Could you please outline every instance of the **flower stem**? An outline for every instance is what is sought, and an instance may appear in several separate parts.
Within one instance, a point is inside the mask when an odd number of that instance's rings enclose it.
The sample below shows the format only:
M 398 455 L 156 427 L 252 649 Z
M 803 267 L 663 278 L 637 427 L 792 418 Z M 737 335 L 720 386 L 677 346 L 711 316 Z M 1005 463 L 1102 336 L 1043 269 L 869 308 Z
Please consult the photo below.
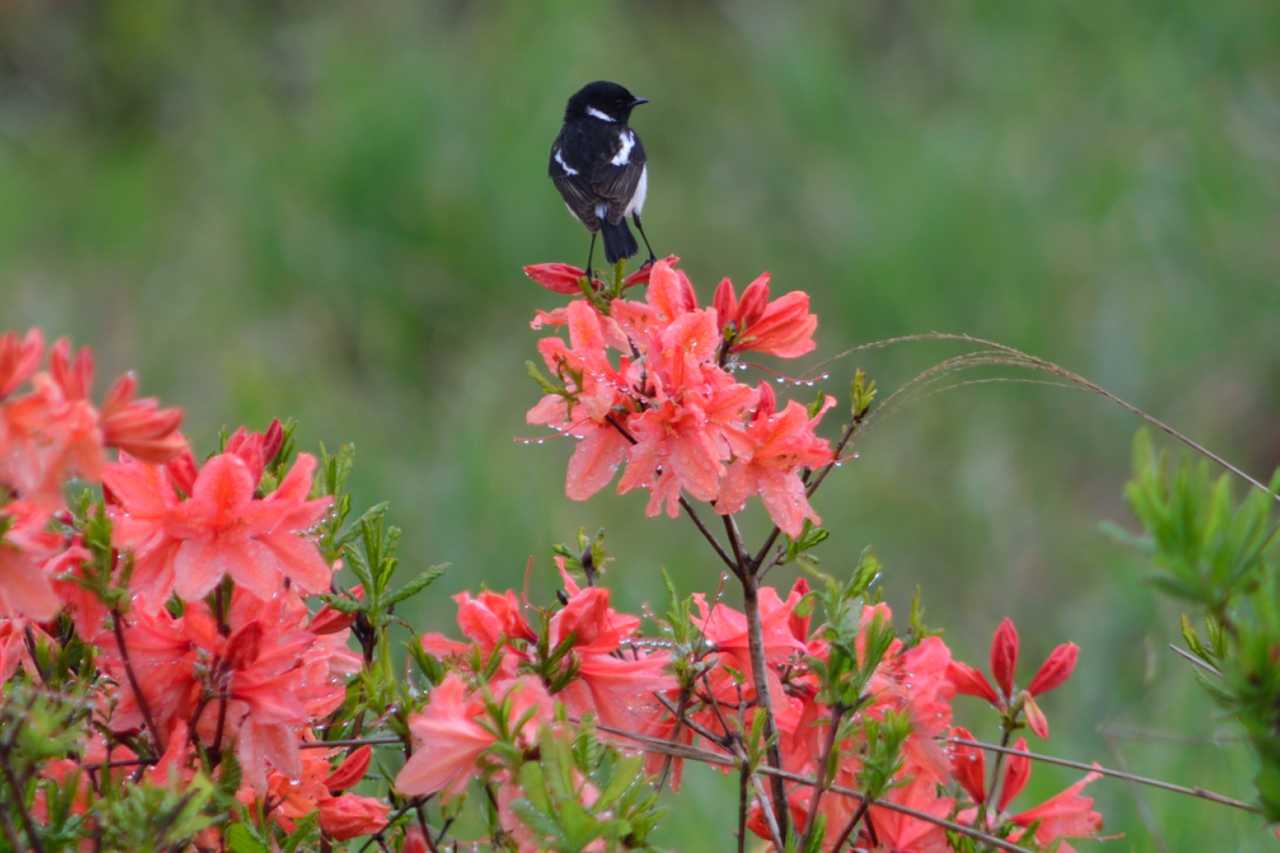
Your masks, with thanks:
M 813 839 L 817 824 L 818 810 L 822 797 L 831 781 L 828 777 L 828 769 L 831 754 L 837 747 L 838 733 L 847 709 L 841 703 L 832 707 L 826 742 L 818 764 L 817 783 L 813 789 L 808 809 L 808 820 L 805 835 L 799 847 L 800 850 L 808 850 Z M 832 850 L 839 850 L 841 845 L 839 842 Z
M 9 740 L 0 751 L 0 769 L 3 773 L 4 778 L 12 792 L 13 800 L 21 819 L 23 828 L 30 843 L 30 849 L 42 853 L 43 849 L 41 841 L 25 803 L 24 785 L 20 783 L 15 774 L 9 758 L 13 739 Z M 15 730 L 22 723 L 14 721 Z M 6 813 L 6 829 L 8 821 Z M 14 849 L 19 849 L 16 844 Z
M 857 810 L 852 816 L 837 839 L 835 844 L 831 849 L 838 852 L 846 842 L 852 833 L 865 815 L 870 805 L 870 800 L 864 799 L 859 806 Z
M 162 755 L 165 750 L 165 745 L 151 712 L 148 702 L 141 689 L 132 665 L 123 630 L 123 618 L 121 612 L 117 608 L 112 610 L 112 619 L 114 636 L 122 658 L 128 680 L 148 729 L 153 738 L 156 755 Z
M 778 734 L 768 684 L 768 673 L 764 650 L 763 630 L 759 612 L 758 591 L 758 582 L 754 572 L 744 567 L 740 575 L 744 597 L 744 608 L 748 625 L 748 642 L 758 707 L 765 716 L 764 730 L 768 760 L 773 767 L 782 767 L 778 743 Z M 787 805 L 784 780 L 777 775 L 770 778 L 773 801 L 773 809 L 784 842 L 788 834 Z
M 1005 754 L 1004 750 L 1008 745 L 1013 729 L 1008 719 L 1005 719 L 1003 727 L 1003 733 L 1000 746 L 1001 750 L 997 751 L 996 760 L 994 764 L 991 782 L 984 809 L 984 814 L 996 817 L 996 795 L 1001 783 L 1000 774 Z

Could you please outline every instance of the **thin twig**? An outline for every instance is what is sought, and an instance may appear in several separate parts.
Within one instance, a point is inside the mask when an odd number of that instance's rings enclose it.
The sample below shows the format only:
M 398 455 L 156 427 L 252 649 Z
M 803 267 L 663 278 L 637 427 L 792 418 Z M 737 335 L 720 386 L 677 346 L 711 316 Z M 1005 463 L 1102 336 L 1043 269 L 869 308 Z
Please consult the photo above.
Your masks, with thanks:
M 965 738 L 950 737 L 946 738 L 947 742 L 975 747 L 994 752 L 1025 757 L 1032 760 L 1090 772 L 1096 772 L 1102 775 L 1202 799 L 1252 813 L 1262 813 L 1261 809 L 1255 805 L 1242 801 L 1202 788 L 1184 786 L 1109 768 L 1068 759 L 1045 755 Z
M 679 498 L 679 504 L 686 512 L 696 527 L 720 558 L 731 571 L 738 572 L 737 565 L 704 524 L 690 503 L 683 496 Z
M 30 843 L 30 848 L 38 853 L 42 853 L 43 847 L 39 836 L 26 805 L 24 787 L 18 780 L 15 775 L 9 759 L 10 753 L 10 747 L 7 743 L 5 747 L 0 753 L 0 770 L 12 792 L 15 804 L 25 833 Z
M 759 777 L 749 771 L 749 777 L 760 803 L 763 816 L 777 850 L 786 850 L 786 845 L 783 839 L 783 831 L 778 823 L 775 812 L 770 806 L 769 797 Z
M 804 837 L 799 847 L 800 850 L 808 850 L 815 834 L 819 805 L 828 785 L 829 766 L 833 750 L 838 750 L 838 739 L 839 729 L 847 709 L 843 704 L 837 704 L 832 707 L 827 736 L 823 751 L 818 762 L 818 783 L 813 788 L 808 809 L 808 822 Z M 840 845 L 838 843 L 832 850 L 839 850 Z
M 317 749 L 355 746 L 403 744 L 401 738 L 393 736 L 341 739 L 326 741 L 312 741 L 299 744 L 299 749 Z
M 7 809 L 0 809 L 0 825 L 11 850 L 19 850 L 20 846 L 16 830 L 12 823 Z
M 730 549 L 735 564 L 733 568 L 735 574 L 749 568 L 746 563 L 746 558 L 736 520 L 733 515 L 723 515 L 722 519 L 730 545 Z
M 778 741 L 778 732 L 769 689 L 767 663 L 765 659 L 763 631 L 759 610 L 758 583 L 754 573 L 747 567 L 742 567 L 739 574 L 744 594 L 744 609 L 747 621 L 749 651 L 758 708 L 764 715 L 764 736 L 766 740 L 766 752 L 770 763 L 777 768 L 782 764 Z M 773 796 L 773 806 L 783 839 L 788 835 L 788 809 L 784 782 L 776 777 L 771 780 Z
M 146 725 L 152 736 L 157 756 L 165 753 L 165 744 L 153 717 L 147 700 L 142 691 L 132 665 L 123 630 L 123 618 L 118 608 L 112 610 L 112 619 L 114 636 L 123 661 L 127 677 Z
M 866 814 L 870 804 L 870 800 L 864 799 L 859 806 L 857 810 L 851 817 L 837 839 L 835 844 L 831 849 L 838 852 L 843 846 Z
M 994 809 L 997 802 L 996 797 L 997 791 L 1001 785 L 1001 771 L 1009 741 L 1013 732 L 1013 728 L 1006 719 L 1003 729 L 1002 739 L 998 749 L 994 750 L 997 754 L 992 773 L 989 789 L 982 810 L 984 812 L 989 809 Z

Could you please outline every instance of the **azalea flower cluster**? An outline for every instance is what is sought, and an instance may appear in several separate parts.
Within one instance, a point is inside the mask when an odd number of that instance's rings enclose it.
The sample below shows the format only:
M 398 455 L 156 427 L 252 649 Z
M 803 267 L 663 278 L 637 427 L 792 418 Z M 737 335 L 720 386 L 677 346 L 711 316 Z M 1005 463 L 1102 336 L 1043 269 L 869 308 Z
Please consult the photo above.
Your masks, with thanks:
M 526 415 L 530 424 L 544 425 L 580 440 L 567 466 L 566 493 L 571 499 L 586 500 L 608 484 L 625 461 L 619 494 L 641 487 L 650 491 L 647 514 L 677 516 L 682 495 L 713 503 L 718 514 L 738 513 L 750 497 L 759 496 L 779 529 L 798 537 L 805 521 L 821 523 L 807 498 L 800 471 L 825 465 L 834 459 L 829 443 L 815 434 L 823 415 L 836 401 L 828 395 L 812 412 L 795 400 L 781 408 L 767 382 L 754 388 L 735 380 L 731 371 L 740 353 L 755 352 L 791 359 L 813 351 L 817 317 L 809 311 L 809 295 L 797 290 L 770 301 L 770 276 L 762 275 L 747 286 L 739 299 L 730 280 L 721 281 L 711 307 L 700 308 L 690 280 L 670 258 L 658 261 L 625 284 L 648 283 L 645 302 L 606 297 L 596 291 L 553 312 L 538 312 L 533 327 L 566 326 L 569 340 L 548 336 L 537 344 L 546 368 L 557 380 L 540 379 L 547 393 Z M 526 266 L 526 275 L 555 292 L 577 292 L 567 282 L 580 272 L 563 264 Z

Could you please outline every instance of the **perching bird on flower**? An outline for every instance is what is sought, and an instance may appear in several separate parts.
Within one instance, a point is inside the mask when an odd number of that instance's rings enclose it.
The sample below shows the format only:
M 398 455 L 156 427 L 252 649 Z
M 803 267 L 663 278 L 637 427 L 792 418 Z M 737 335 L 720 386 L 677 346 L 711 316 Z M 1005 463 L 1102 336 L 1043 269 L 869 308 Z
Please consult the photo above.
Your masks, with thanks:
M 624 86 L 606 81 L 588 83 L 567 102 L 563 124 L 550 152 L 549 174 L 571 212 L 592 233 L 586 270 L 589 279 L 592 275 L 591 266 L 597 233 L 603 236 L 606 258 L 611 263 L 634 256 L 639 250 L 625 219 L 631 217 L 645 242 L 651 263 L 655 257 L 640 220 L 647 191 L 647 169 L 645 151 L 637 133 L 627 125 L 631 111 L 648 99 L 633 96 Z

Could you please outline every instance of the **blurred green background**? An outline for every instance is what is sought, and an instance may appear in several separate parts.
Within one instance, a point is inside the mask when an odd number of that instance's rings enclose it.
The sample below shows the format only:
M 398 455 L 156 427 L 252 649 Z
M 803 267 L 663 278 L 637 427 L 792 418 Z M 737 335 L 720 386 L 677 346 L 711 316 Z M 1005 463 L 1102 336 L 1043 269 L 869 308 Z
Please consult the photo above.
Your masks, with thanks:
M 534 349 L 530 312 L 559 302 L 521 277 L 522 263 L 584 259 L 586 233 L 567 216 L 544 171 L 566 97 L 588 79 L 613 78 L 653 101 L 634 115 L 652 164 L 646 226 L 660 253 L 679 253 L 705 299 L 722 274 L 741 284 L 767 268 L 778 290 L 807 289 L 821 318 L 817 361 L 862 341 L 937 328 L 993 337 L 1065 364 L 1169 420 L 1260 476 L 1280 462 L 1280 5 L 1253 2 L 1007 3 L 637 3 L 235 2 L 183 5 L 162 0 L 10 0 L 0 6 L 0 326 L 40 325 L 98 350 L 101 379 L 135 366 L 146 390 L 188 410 L 187 432 L 207 450 L 221 427 L 298 416 L 303 444 L 356 442 L 358 500 L 391 499 L 409 568 L 444 560 L 453 565 L 415 620 L 451 631 L 453 590 L 523 584 L 526 558 L 537 558 L 529 589 L 544 601 L 554 593 L 549 546 L 604 525 L 618 559 L 610 576 L 622 606 L 662 605 L 658 568 L 666 565 L 686 589 L 716 587 L 718 568 L 685 520 L 644 519 L 642 494 L 570 503 L 561 490 L 567 445 L 521 446 L 524 411 L 537 397 L 522 368 Z M 958 656 L 980 664 L 992 629 L 1007 614 L 1022 626 L 1026 675 L 1055 643 L 1072 638 L 1083 647 L 1078 675 L 1044 703 L 1055 733 L 1045 750 L 1248 797 L 1250 763 L 1166 644 L 1176 638 L 1177 613 L 1144 584 L 1144 565 L 1097 530 L 1102 520 L 1133 526 L 1121 498 L 1134 419 L 1083 393 L 1021 385 L 987 385 L 926 399 L 879 423 L 816 501 L 834 536 L 821 553 L 829 570 L 846 570 L 869 543 L 886 563 L 885 595 L 902 613 L 916 585 Z M 1117 850 L 1261 849 L 1271 837 L 1248 815 L 1106 780 L 1092 786 Z M 692 773 L 662 839 L 677 850 L 727 844 L 734 784 L 710 772 Z M 859 365 L 890 389 L 956 348 L 918 343 L 835 361 L 826 390 L 841 395 Z M 1079 774 L 1038 767 L 1024 805 L 1064 786 Z M 957 712 L 982 736 L 998 736 L 975 700 L 958 699 Z M 765 524 L 751 515 L 749 537 L 758 543 Z

